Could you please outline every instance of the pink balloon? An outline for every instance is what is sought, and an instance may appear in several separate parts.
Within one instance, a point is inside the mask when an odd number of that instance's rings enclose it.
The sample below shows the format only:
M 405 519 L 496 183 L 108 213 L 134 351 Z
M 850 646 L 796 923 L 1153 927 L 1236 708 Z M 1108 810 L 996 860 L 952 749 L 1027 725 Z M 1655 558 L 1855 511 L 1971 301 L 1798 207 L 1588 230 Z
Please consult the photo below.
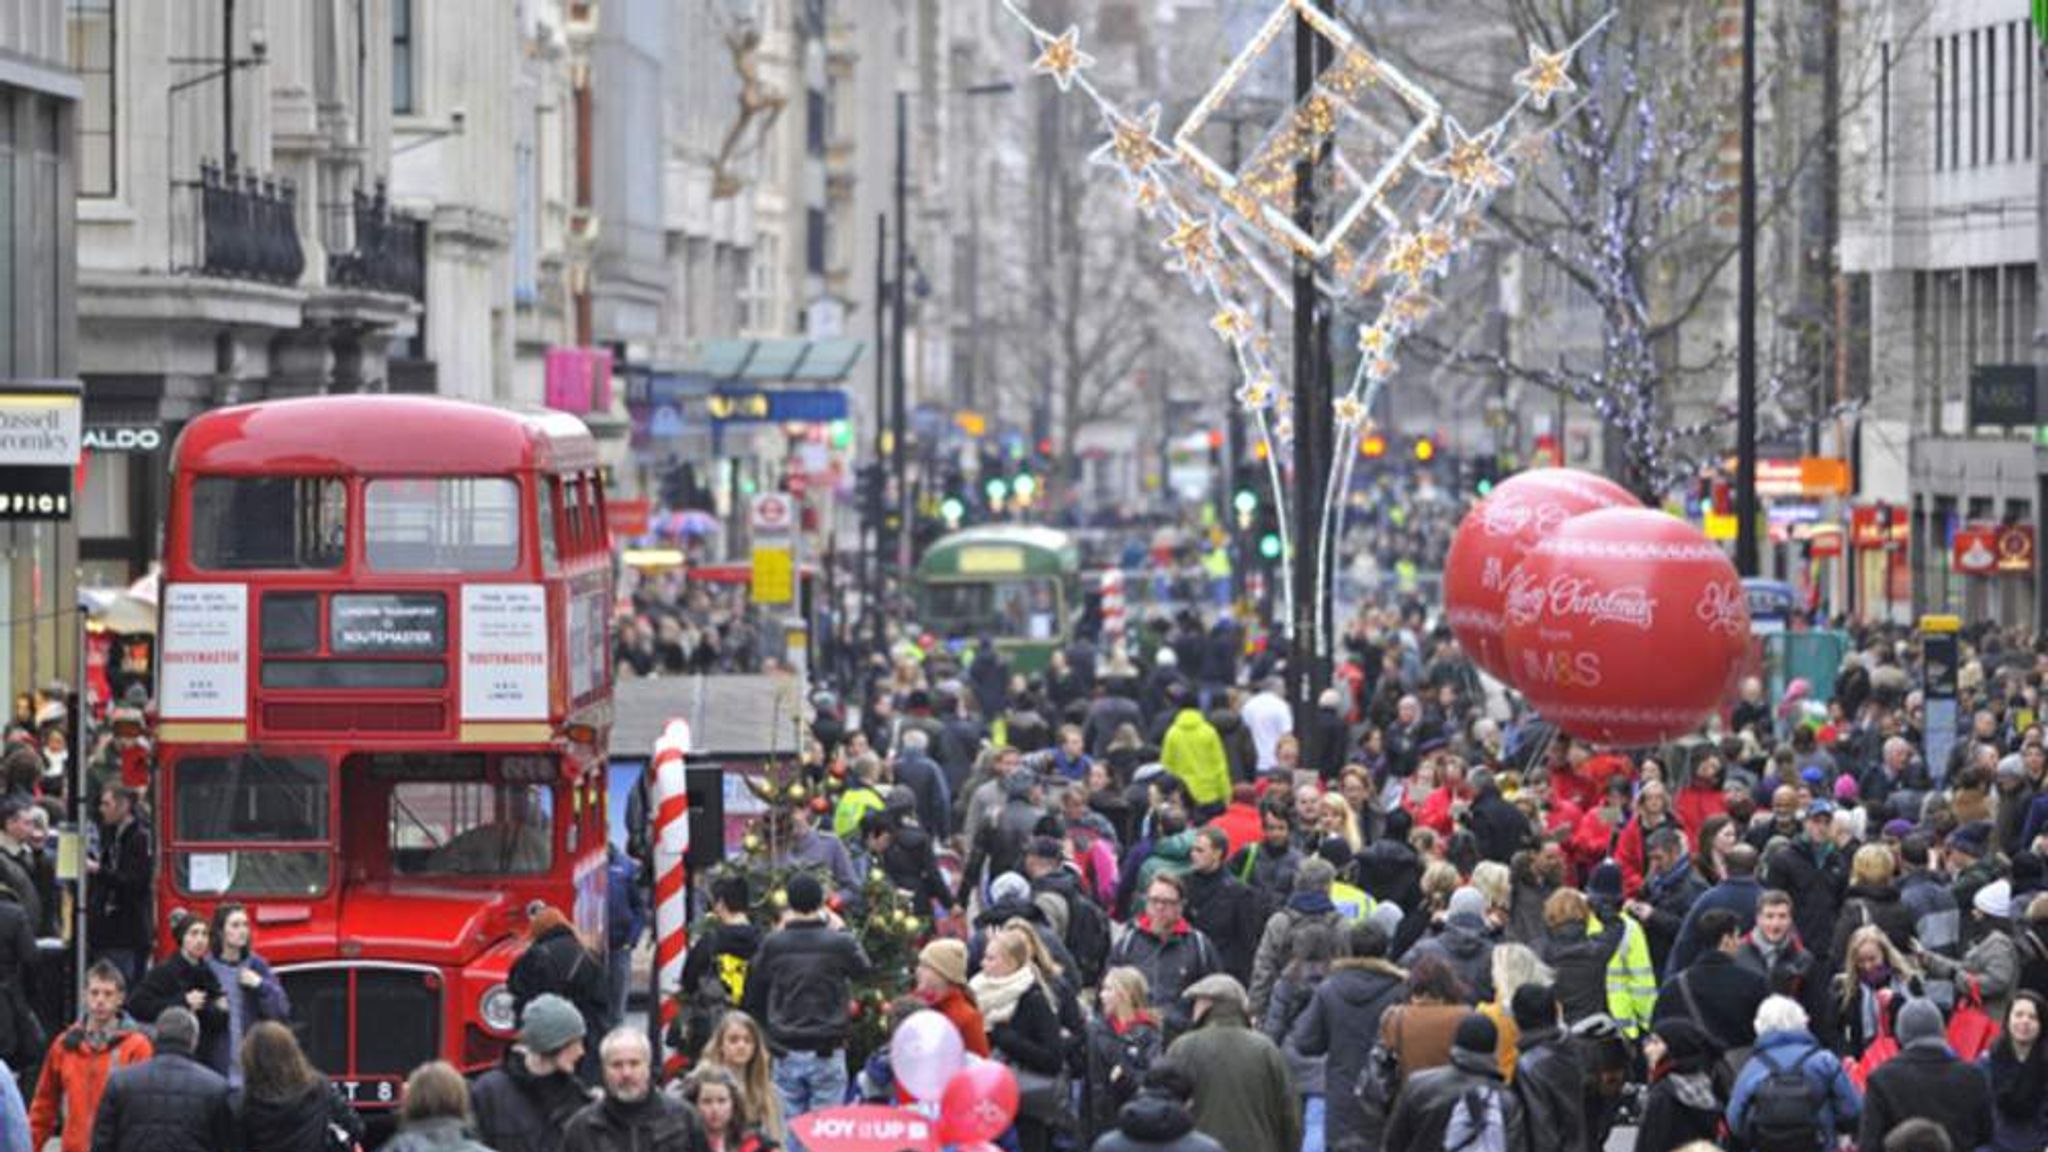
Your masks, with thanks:
M 980 1061 L 964 1067 L 954 1075 L 944 1091 L 938 1128 L 940 1140 L 949 1144 L 973 1145 L 994 1140 L 1011 1126 L 1019 1106 L 1019 1093 L 1015 1078 L 1010 1069 L 994 1061 Z
M 891 1068 L 898 1083 L 915 1099 L 926 1102 L 938 1100 L 946 1091 L 949 1083 L 964 1065 L 965 1051 L 959 1031 L 949 1018 L 936 1011 L 925 1010 L 912 1014 L 899 1025 L 890 1042 Z

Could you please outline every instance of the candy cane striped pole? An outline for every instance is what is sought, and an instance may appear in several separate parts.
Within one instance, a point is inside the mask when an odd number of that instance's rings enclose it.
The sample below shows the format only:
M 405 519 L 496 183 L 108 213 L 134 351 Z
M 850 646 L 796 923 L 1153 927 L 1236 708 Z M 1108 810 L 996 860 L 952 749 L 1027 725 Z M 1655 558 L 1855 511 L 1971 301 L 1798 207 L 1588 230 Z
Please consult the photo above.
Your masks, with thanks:
M 692 741 L 688 723 L 680 719 L 672 719 L 656 743 L 653 759 L 655 801 L 654 832 L 656 967 L 661 1034 L 666 1037 L 680 1010 L 679 996 L 687 950 L 688 894 L 685 860 L 690 838 L 684 762 Z M 679 1051 L 668 1052 L 663 1067 L 670 1074 L 680 1071 L 686 1057 Z
M 1111 569 L 1104 572 L 1102 579 L 1102 600 L 1101 615 L 1105 634 L 1111 636 L 1122 636 L 1125 630 L 1125 602 L 1123 573 L 1119 570 Z

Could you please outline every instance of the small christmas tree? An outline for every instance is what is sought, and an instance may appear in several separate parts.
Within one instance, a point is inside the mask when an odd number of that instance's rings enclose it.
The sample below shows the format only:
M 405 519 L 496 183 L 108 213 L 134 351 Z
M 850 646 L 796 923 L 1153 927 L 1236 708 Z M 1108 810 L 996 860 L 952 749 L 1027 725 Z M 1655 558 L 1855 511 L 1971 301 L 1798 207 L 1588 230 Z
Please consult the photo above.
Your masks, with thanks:
M 852 983 L 847 1011 L 852 1025 L 849 1046 L 855 1069 L 888 1041 L 886 1021 L 888 1003 L 910 990 L 917 952 L 930 937 L 933 926 L 889 880 L 880 867 L 869 867 L 851 901 L 835 888 L 834 877 L 812 870 L 827 892 L 827 909 L 842 919 L 859 940 L 870 961 L 870 974 Z M 783 774 L 772 769 L 766 776 L 747 780 L 750 790 L 771 807 L 751 822 L 742 838 L 740 850 L 710 875 L 693 880 L 707 887 L 718 876 L 736 875 L 745 880 L 752 899 L 751 918 L 765 932 L 776 929 L 788 907 L 787 884 L 803 866 L 790 863 L 783 848 L 790 836 L 790 812 L 806 807 L 820 826 L 827 824 L 846 777 L 842 765 L 834 763 L 815 784 L 798 772 Z M 679 1018 L 691 1019 L 692 998 L 703 993 L 686 987 L 679 994 Z M 691 925 L 690 940 L 707 939 L 715 924 L 708 916 Z M 697 1053 L 688 1050 L 681 1055 L 692 1060 Z

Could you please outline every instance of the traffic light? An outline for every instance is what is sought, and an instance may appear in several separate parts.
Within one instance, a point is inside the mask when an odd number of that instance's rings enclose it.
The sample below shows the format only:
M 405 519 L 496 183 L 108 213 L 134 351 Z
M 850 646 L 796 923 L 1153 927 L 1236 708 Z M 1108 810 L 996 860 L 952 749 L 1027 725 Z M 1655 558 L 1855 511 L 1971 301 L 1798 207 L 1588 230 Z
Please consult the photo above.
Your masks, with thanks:
M 1483 454 L 1473 461 L 1474 475 L 1473 486 L 1475 493 L 1481 497 L 1489 495 L 1500 478 L 1501 469 L 1499 457 L 1492 454 Z
M 1436 456 L 1436 446 L 1431 438 L 1424 436 L 1417 439 L 1413 448 L 1413 452 L 1415 460 L 1422 463 L 1430 463 Z
M 983 487 L 990 506 L 998 506 L 1006 499 L 1009 489 L 1008 481 L 1003 477 L 999 475 L 988 478 Z
M 965 512 L 965 505 L 957 496 L 949 495 L 942 500 L 940 508 L 941 514 L 949 528 L 958 528 Z
M 1265 532 L 1261 535 L 1258 542 L 1259 552 L 1262 558 L 1270 562 L 1278 561 L 1282 553 L 1282 542 L 1277 530 Z
M 1037 489 L 1037 483 L 1033 473 L 1026 471 L 1020 471 L 1015 477 L 1011 485 L 1012 490 L 1020 502 L 1029 503 L 1034 496 Z
M 1248 527 L 1260 503 L 1257 493 L 1248 486 L 1237 490 L 1233 496 L 1232 505 L 1236 513 L 1240 527 Z
M 1387 447 L 1385 438 L 1381 434 L 1373 433 L 1362 437 L 1359 443 L 1359 451 L 1362 456 L 1369 459 L 1379 459 L 1385 455 Z

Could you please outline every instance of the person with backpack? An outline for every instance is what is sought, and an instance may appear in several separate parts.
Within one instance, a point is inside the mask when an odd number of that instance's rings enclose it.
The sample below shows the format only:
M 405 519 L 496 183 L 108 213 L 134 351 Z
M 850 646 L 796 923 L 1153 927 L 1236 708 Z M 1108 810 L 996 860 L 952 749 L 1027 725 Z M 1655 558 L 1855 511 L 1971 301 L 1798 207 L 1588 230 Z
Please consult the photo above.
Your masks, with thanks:
M 1498 1041 L 1497 1029 L 1487 1017 L 1473 1012 L 1458 1023 L 1449 1065 L 1424 1070 L 1406 1079 L 1396 1099 L 1382 1146 L 1385 1152 L 1516 1152 L 1527 1147 L 1526 1121 L 1522 1104 L 1502 1080 L 1495 1051 Z
M 1112 935 L 1108 914 L 1086 892 L 1076 871 L 1066 863 L 1062 842 L 1052 837 L 1035 837 L 1025 853 L 1024 872 L 1030 883 L 1031 901 L 1044 915 L 1044 920 L 1079 969 L 1080 986 L 1097 987 L 1107 967 Z
M 1931 1000 L 1913 999 L 1900 1010 L 1896 1029 L 1901 1051 L 1870 1074 L 1859 1131 L 1860 1147 L 1879 1147 L 1886 1134 L 1908 1119 L 1923 1118 L 1935 1122 L 1949 1134 L 1958 1148 L 1977 1149 L 1989 1145 L 1994 1130 L 1991 1083 L 1979 1068 L 1956 1057 L 1947 1044 L 1942 1013 Z
M 1254 1015 L 1265 1015 L 1274 984 L 1292 959 L 1294 938 L 1311 924 L 1342 931 L 1347 927 L 1331 896 L 1336 873 L 1333 865 L 1320 857 L 1310 857 L 1301 864 L 1294 877 L 1294 888 L 1285 905 L 1267 919 L 1254 958 L 1249 992 Z
M 1755 1152 L 1811 1152 L 1835 1148 L 1838 1133 L 1859 1120 L 1863 1103 L 1841 1060 L 1815 1039 L 1805 1010 L 1787 996 L 1771 995 L 1758 1008 L 1753 1023 L 1758 1042 L 1737 1076 L 1726 1111 L 1727 1125 L 1737 1148 Z
M 1184 876 L 1187 888 L 1185 914 L 1189 922 L 1209 937 L 1221 955 L 1224 970 L 1244 983 L 1251 979 L 1256 949 L 1264 926 L 1257 916 L 1257 901 L 1250 888 L 1225 868 L 1230 848 L 1226 834 L 1212 825 L 1198 829 L 1190 849 L 1191 870 Z

